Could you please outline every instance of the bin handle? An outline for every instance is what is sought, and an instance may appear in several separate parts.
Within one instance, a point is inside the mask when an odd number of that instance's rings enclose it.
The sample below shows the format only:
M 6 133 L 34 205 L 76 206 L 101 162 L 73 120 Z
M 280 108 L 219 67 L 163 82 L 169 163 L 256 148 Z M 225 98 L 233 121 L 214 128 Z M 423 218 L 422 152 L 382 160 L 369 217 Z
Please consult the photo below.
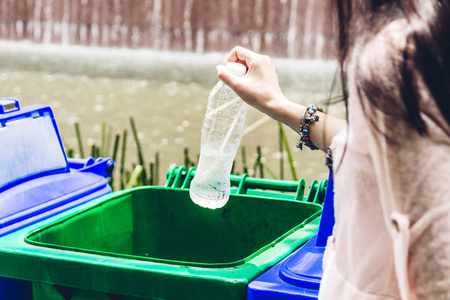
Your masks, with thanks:
M 325 195 L 327 189 L 327 185 L 328 181 L 326 180 L 322 180 L 318 185 L 317 191 L 315 193 L 314 200 L 311 202 L 316 203 L 322 205 L 324 201 Z
M 177 173 L 174 181 L 172 187 L 181 187 L 183 185 L 182 178 L 183 172 L 185 173 L 187 172 L 187 168 L 185 166 L 181 166 L 177 171 Z
M 166 173 L 167 179 L 167 183 L 166 181 L 165 187 L 173 187 L 172 185 L 176 176 L 177 176 L 178 172 L 179 166 L 175 164 L 172 164 L 169 168 L 168 172 Z
M 313 182 L 311 183 L 309 191 L 307 196 L 306 199 L 307 202 L 314 202 L 314 199 L 317 193 L 317 191 L 319 184 L 317 180 L 313 180 Z
M 246 194 L 247 192 L 247 188 L 245 186 L 245 180 L 249 177 L 248 173 L 244 173 L 244 174 L 241 179 L 238 186 L 237 194 Z
M 246 194 L 249 188 L 265 189 L 269 190 L 280 191 L 296 192 L 294 200 L 301 201 L 305 201 L 313 203 L 322 204 L 327 184 L 327 179 L 320 182 L 314 180 L 311 185 L 307 196 L 305 198 L 306 183 L 304 178 L 302 178 L 298 181 L 280 180 L 276 180 L 260 178 L 253 178 L 246 173 L 241 176 L 232 174 L 230 176 L 230 182 L 232 186 L 237 186 L 237 194 Z M 192 166 L 189 170 L 184 166 L 179 166 L 173 163 L 170 167 L 167 173 L 167 178 L 166 187 L 189 189 L 191 181 L 195 174 L 196 168 Z
M 186 177 L 181 187 L 181 188 L 188 189 L 190 188 L 190 184 L 193 177 L 194 177 L 194 173 L 196 170 L 196 168 L 195 167 L 191 167 L 188 171 L 186 175 Z
M 296 193 L 295 200 L 302 201 L 303 201 L 306 185 L 305 179 L 303 178 L 301 178 L 298 184 L 298 187 Z

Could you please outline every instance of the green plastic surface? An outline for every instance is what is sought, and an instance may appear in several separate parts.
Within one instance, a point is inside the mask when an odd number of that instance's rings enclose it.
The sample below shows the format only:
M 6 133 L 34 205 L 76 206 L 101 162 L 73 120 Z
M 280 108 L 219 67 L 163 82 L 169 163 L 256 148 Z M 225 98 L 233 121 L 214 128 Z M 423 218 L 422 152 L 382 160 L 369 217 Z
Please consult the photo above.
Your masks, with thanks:
M 289 199 L 323 204 L 325 196 L 328 180 L 326 179 L 319 182 L 315 180 L 312 182 L 306 195 L 305 196 L 306 186 L 306 181 L 302 178 L 298 181 L 272 179 L 251 177 L 246 173 L 243 175 L 238 175 L 230 174 L 230 194 L 242 194 L 259 196 L 267 198 L 282 199 Z M 184 166 L 180 166 L 172 164 L 166 174 L 167 179 L 165 187 L 188 189 L 192 180 L 195 176 L 196 168 L 192 166 L 189 170 Z
M 45 221 L 0 238 L 0 276 L 18 278 L 33 281 L 34 299 L 103 299 L 116 299 L 199 299 L 246 299 L 247 284 L 308 240 L 318 229 L 321 206 L 313 203 L 245 195 L 232 195 L 226 206 L 216 210 L 205 209 L 194 204 L 190 199 L 188 189 L 156 187 L 143 187 L 110 194 Z

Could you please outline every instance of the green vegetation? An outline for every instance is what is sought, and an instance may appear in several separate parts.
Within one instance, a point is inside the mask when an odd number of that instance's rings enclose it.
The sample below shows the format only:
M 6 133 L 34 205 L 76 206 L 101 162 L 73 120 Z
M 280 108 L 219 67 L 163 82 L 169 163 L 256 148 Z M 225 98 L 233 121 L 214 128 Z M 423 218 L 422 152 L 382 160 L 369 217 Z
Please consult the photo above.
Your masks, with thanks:
M 160 156 L 159 152 L 155 152 L 152 160 L 148 163 L 144 158 L 144 151 L 141 146 L 137 128 L 132 116 L 129 119 L 135 144 L 137 149 L 137 162 L 126 162 L 127 142 L 128 132 L 126 128 L 120 133 L 116 133 L 113 144 L 113 127 L 103 122 L 101 132 L 100 145 L 92 144 L 91 147 L 90 155 L 96 159 L 100 157 L 110 157 L 115 161 L 116 165 L 113 175 L 109 179 L 110 184 L 114 190 L 121 190 L 144 185 L 159 185 L 160 165 Z M 240 170 L 236 169 L 236 164 L 233 164 L 232 174 L 242 174 L 251 172 L 256 177 L 263 178 L 267 176 L 273 179 L 284 179 L 284 154 L 286 152 L 292 178 L 296 181 L 298 179 L 293 160 L 284 129 L 282 124 L 278 122 L 279 132 L 280 172 L 278 176 L 264 162 L 260 144 L 257 145 L 253 163 L 252 169 L 248 169 L 246 150 L 246 146 L 241 146 L 240 150 L 242 165 Z M 77 145 L 79 157 L 86 158 L 83 146 L 83 142 L 79 123 L 75 123 L 75 132 L 77 139 Z M 184 164 L 188 169 L 197 165 L 196 161 L 191 157 L 188 146 L 183 150 L 184 160 Z M 75 156 L 75 150 L 64 142 L 66 153 L 69 158 Z M 198 154 L 196 159 L 198 162 Z

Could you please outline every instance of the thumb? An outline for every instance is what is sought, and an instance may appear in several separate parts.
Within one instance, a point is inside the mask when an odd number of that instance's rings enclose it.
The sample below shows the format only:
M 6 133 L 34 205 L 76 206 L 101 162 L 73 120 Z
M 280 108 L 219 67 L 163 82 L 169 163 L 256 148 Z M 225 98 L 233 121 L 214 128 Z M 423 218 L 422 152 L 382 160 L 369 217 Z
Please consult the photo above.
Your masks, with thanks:
M 231 73 L 227 71 L 226 67 L 223 65 L 219 65 L 216 67 L 216 71 L 219 79 L 227 85 L 231 87 L 236 85 L 237 84 L 240 77 L 236 76 Z

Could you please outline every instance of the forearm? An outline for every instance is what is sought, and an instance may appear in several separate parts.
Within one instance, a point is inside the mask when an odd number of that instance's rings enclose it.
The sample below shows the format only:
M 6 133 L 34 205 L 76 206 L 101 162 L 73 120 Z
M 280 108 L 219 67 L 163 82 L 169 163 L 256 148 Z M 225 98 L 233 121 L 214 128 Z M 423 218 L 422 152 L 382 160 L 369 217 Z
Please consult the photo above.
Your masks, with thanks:
M 216 69 L 219 77 L 223 82 L 229 86 L 246 102 L 274 119 L 283 123 L 290 127 L 297 133 L 299 133 L 301 119 L 305 111 L 306 107 L 288 100 L 282 92 L 278 82 L 278 77 L 275 69 L 269 57 L 258 54 L 244 48 L 236 47 L 228 54 L 223 64 L 229 62 L 238 62 L 247 66 L 248 70 L 246 75 L 242 77 L 234 76 L 227 72 L 224 65 L 219 65 Z M 334 136 L 346 125 L 346 121 L 341 119 L 317 112 L 319 116 L 319 120 L 310 125 L 309 138 L 314 145 L 326 152 Z
M 301 119 L 305 111 L 306 107 L 297 103 L 291 101 L 284 97 L 282 100 L 275 101 L 267 103 L 266 107 L 259 109 L 274 119 L 287 125 L 297 133 L 299 133 L 300 127 Z M 319 112 L 315 112 L 319 117 L 318 121 L 313 123 L 310 127 L 309 137 L 314 145 L 326 152 L 333 138 L 347 123 L 345 120 L 326 114 Z

